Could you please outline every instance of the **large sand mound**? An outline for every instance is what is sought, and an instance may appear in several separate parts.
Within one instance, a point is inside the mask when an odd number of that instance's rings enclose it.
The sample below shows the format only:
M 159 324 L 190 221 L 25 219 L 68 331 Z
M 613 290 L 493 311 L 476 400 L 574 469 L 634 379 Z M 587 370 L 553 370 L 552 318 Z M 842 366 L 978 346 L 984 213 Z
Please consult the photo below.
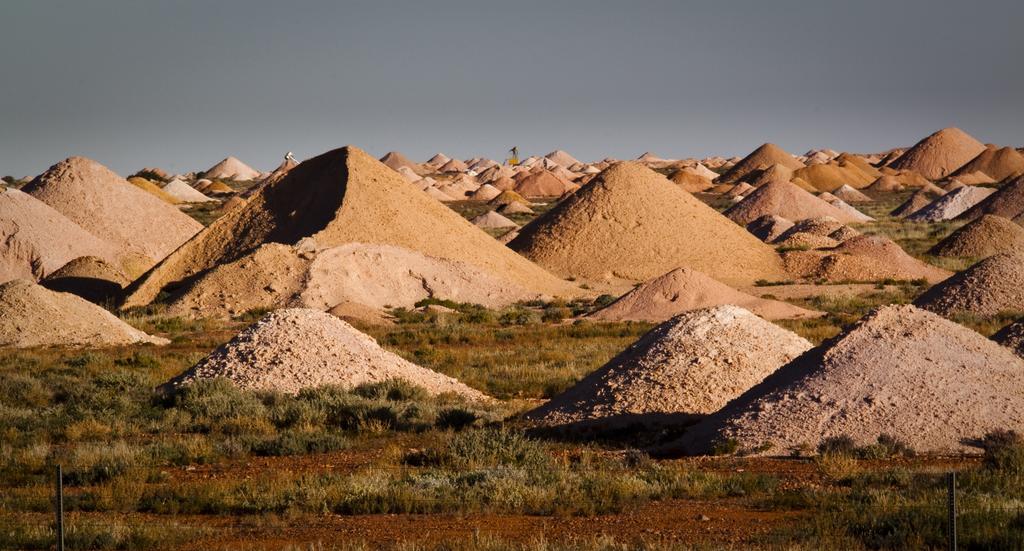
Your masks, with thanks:
M 868 282 L 886 280 L 907 280 L 924 279 L 933 283 L 948 278 L 951 273 L 925 263 L 909 255 L 894 242 L 882 236 L 861 235 L 847 239 L 834 248 L 825 249 L 788 251 L 782 255 L 787 270 L 792 276 L 806 280 L 836 282 Z
M 609 321 L 622 321 L 626 320 L 660 322 L 686 311 L 728 304 L 745 308 L 766 319 L 783 319 L 816 317 L 823 314 L 782 302 L 755 297 L 734 289 L 690 268 L 679 268 L 646 282 L 627 293 L 608 306 L 590 315 L 590 319 Z
M 745 225 L 764 215 L 773 215 L 796 221 L 809 218 L 830 217 L 844 223 L 859 222 L 860 218 L 830 204 L 789 182 L 775 181 L 758 188 L 743 200 L 725 211 L 724 215 L 739 224 Z
M 90 256 L 85 256 L 74 259 L 46 277 L 41 283 L 47 288 L 54 291 L 71 293 L 98 304 L 115 301 L 124 287 L 129 283 L 128 279 L 120 270 L 99 258 Z
M 939 180 L 951 174 L 976 157 L 985 150 L 985 145 L 958 128 L 953 127 L 940 130 L 923 139 L 889 165 L 894 169 L 912 170 L 931 180 Z
M 0 282 L 21 278 L 38 280 L 53 272 L 75 258 L 82 256 L 98 256 L 110 262 L 118 262 L 121 253 L 115 246 L 97 237 L 46 204 L 27 194 L 13 188 L 0 191 Z
M 32 181 L 22 190 L 52 207 L 92 234 L 118 247 L 122 257 L 121 262 L 129 276 L 135 276 L 161 260 L 202 229 L 202 225 L 173 206 L 134 186 L 99 163 L 82 157 L 72 157 L 55 165 Z
M 567 297 L 578 293 L 573 287 L 514 253 L 454 212 L 408 184 L 396 173 L 357 148 L 351 146 L 329 152 L 304 162 L 293 169 L 280 181 L 269 184 L 242 207 L 229 211 L 131 287 L 125 306 L 148 304 L 164 287 L 249 254 L 264 243 L 295 244 L 309 236 L 322 248 L 351 243 L 388 244 L 413 250 L 434 257 L 465 262 L 534 292 Z
M 1024 174 L 1003 184 L 998 190 L 994 191 L 988 188 L 978 188 L 987 189 L 989 194 L 959 216 L 960 219 L 969 220 L 977 218 L 985 214 L 996 215 L 1011 219 L 1019 218 L 1024 213 Z
M 259 172 L 233 156 L 229 156 L 212 167 L 203 173 L 203 177 L 213 180 L 217 179 L 226 180 L 246 181 L 258 179 L 261 176 Z
M 984 258 L 1001 252 L 1024 251 L 1024 228 L 1008 219 L 998 216 L 986 214 L 960 228 L 941 241 L 929 250 L 928 254 L 937 256 L 950 257 Z
M 794 171 L 804 167 L 804 164 L 783 149 L 772 143 L 765 143 L 756 149 L 733 166 L 724 174 L 717 179 L 719 183 L 733 183 L 744 179 L 749 175 L 777 164 L 788 168 Z
M 956 177 L 963 176 L 968 176 L 980 171 L 995 181 L 1001 181 L 1007 178 L 1024 174 L 1024 156 L 1012 147 L 1005 147 L 999 148 L 993 145 L 988 145 L 980 154 L 954 172 L 952 176 Z
M 949 192 L 909 215 L 904 218 L 909 221 L 934 221 L 951 220 L 956 218 L 984 200 L 996 191 L 991 188 L 965 186 Z
M 133 328 L 102 308 L 74 295 L 52 291 L 26 280 L 13 280 L 0 285 L 0 346 L 10 347 L 63 346 L 113 346 L 146 343 L 167 344 L 168 340 L 150 336 Z
M 965 314 L 983 317 L 1009 311 L 1024 312 L 1024 252 L 1016 251 L 993 255 L 975 264 L 969 268 L 932 287 L 918 298 L 914 304 L 931 311 L 947 316 Z
M 690 267 L 730 284 L 750 284 L 759 279 L 777 280 L 785 277 L 777 256 L 771 248 L 662 176 L 636 162 L 621 162 L 604 171 L 586 186 L 522 229 L 518 237 L 509 243 L 510 247 L 560 275 L 592 279 L 622 279 L 636 281 L 651 279 L 678 267 Z
M 714 412 L 811 347 L 806 340 L 737 306 L 720 306 L 679 315 L 653 329 L 609 362 L 542 406 L 526 414 L 527 419 L 546 425 L 624 425 L 640 423 L 680 421 Z
M 907 306 L 885 306 L 868 315 L 843 334 L 806 353 L 774 373 L 721 410 L 688 430 L 674 448 L 690 453 L 707 453 L 715 441 L 735 440 L 743 451 L 764 455 L 784 455 L 801 446 L 815 447 L 827 438 L 846 436 L 859 445 L 873 444 L 880 435 L 891 435 L 921 453 L 979 452 L 965 444 L 965 440 L 979 438 L 993 429 L 1021 430 L 1024 426 L 1024 362 L 1008 351 L 971 330 L 923 310 Z
M 326 385 L 341 385 L 349 387 L 395 379 L 402 379 L 422 387 L 432 394 L 453 393 L 475 400 L 484 399 L 485 395 L 449 377 L 413 364 L 382 348 L 371 338 L 331 314 L 307 309 L 285 309 L 268 314 L 185 372 L 171 380 L 167 386 L 172 388 L 199 379 L 225 377 L 244 389 L 271 390 L 294 394 L 302 389 Z

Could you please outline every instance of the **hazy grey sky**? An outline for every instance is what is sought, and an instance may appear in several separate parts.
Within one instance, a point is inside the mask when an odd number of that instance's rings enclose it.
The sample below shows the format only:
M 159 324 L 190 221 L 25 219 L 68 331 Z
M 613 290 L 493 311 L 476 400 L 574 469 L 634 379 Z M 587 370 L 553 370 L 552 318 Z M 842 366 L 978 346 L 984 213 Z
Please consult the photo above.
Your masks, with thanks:
M 777 0 L 685 2 L 431 1 L 389 2 L 278 1 L 0 0 L 0 174 L 31 175 L 72 154 L 89 156 L 124 174 L 149 164 L 175 171 L 203 169 L 231 153 L 260 169 L 271 169 L 289 149 L 302 159 L 351 142 L 378 156 L 393 148 L 422 161 L 437 151 L 464 158 L 480 155 L 498 158 L 513 144 L 529 155 L 562 148 L 587 161 L 607 156 L 634 157 L 648 149 L 664 157 L 744 154 L 766 140 L 798 153 L 814 146 L 868 152 L 911 143 L 942 126 L 957 125 L 984 141 L 1024 146 L 1024 1 L 898 0 L 846 2 Z

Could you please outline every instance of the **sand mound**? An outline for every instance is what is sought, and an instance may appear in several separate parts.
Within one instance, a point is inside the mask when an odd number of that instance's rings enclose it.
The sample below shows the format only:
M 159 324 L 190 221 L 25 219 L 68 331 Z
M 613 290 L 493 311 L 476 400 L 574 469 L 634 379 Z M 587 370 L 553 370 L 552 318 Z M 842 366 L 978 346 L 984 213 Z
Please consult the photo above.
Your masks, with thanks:
M 351 243 L 387 244 L 405 248 L 438 258 L 454 260 L 469 264 L 537 293 L 571 297 L 577 293 L 573 287 L 512 252 L 450 209 L 438 203 L 408 184 L 397 174 L 355 147 L 347 147 L 326 153 L 304 162 L 290 171 L 285 178 L 262 189 L 245 206 L 229 211 L 131 287 L 125 306 L 148 304 L 166 286 L 249 254 L 263 243 L 294 244 L 309 236 L 322 248 Z
M 1019 176 L 1005 183 L 999 189 L 994 191 L 989 188 L 975 188 L 986 190 L 988 195 L 960 215 L 959 219 L 971 220 L 979 217 L 984 214 L 996 215 L 1011 219 L 1016 218 L 1024 214 L 1024 176 Z
M 895 169 L 912 170 L 931 180 L 939 180 L 951 174 L 982 153 L 986 148 L 982 143 L 958 128 L 953 127 L 940 130 L 923 139 L 889 165 Z
M 917 212 L 945 194 L 945 191 L 929 183 L 929 187 L 924 187 L 914 192 L 907 200 L 894 210 L 890 212 L 890 216 L 904 218 Z
M 569 168 L 575 165 L 583 164 L 581 162 L 563 150 L 555 150 L 545 156 L 545 158 L 564 168 Z
M 727 283 L 750 284 L 759 279 L 782 279 L 784 274 L 774 251 L 741 228 L 736 226 L 709 207 L 663 177 L 637 162 L 622 162 L 604 171 L 586 186 L 523 228 L 510 247 L 560 275 L 594 279 L 618 278 L 635 281 L 651 279 L 679 266 L 693 268 Z
M 877 179 L 864 189 L 868 192 L 873 193 L 882 193 L 902 191 L 905 187 L 903 183 L 895 176 L 890 174 L 886 174 L 877 178 Z
M 845 185 L 857 188 L 867 187 L 878 175 L 877 171 L 872 168 L 870 172 L 860 169 L 857 165 L 847 162 L 831 161 L 824 164 L 818 164 L 794 170 L 793 177 L 804 180 L 816 189 L 822 191 L 833 191 Z
M 779 181 L 766 184 L 754 191 L 741 202 L 725 211 L 724 215 L 739 224 L 745 225 L 764 215 L 775 215 L 791 220 L 798 220 L 828 216 L 845 223 L 860 221 L 860 218 L 835 207 L 793 184 L 788 182 Z
M 846 332 L 797 358 L 771 375 L 717 413 L 690 428 L 674 448 L 690 453 L 706 453 L 715 441 L 736 440 L 742 450 L 764 455 L 784 455 L 801 445 L 816 448 L 825 438 L 847 436 L 860 445 L 872 444 L 883 434 L 895 437 L 923 453 L 979 452 L 965 445 L 965 440 L 979 438 L 992 429 L 1021 430 L 1024 426 L 1024 363 L 1010 352 L 969 329 L 912 306 L 886 306 L 866 316 Z
M 470 194 L 469 198 L 473 200 L 485 201 L 489 201 L 501 195 L 502 191 L 495 187 L 489 184 L 482 184 L 477 190 Z
M 746 230 L 765 242 L 771 242 L 795 225 L 786 218 L 774 215 L 764 215 L 752 221 L 746 225 Z
M 984 317 L 1004 312 L 1024 312 L 1024 253 L 1017 251 L 993 255 L 975 264 L 969 268 L 932 287 L 918 298 L 913 304 L 931 311 L 947 316 L 967 314 Z
M 517 228 L 518 224 L 493 210 L 480 215 L 472 219 L 471 222 L 478 227 L 483 228 Z
M 504 190 L 500 195 L 489 201 L 489 205 L 498 207 L 516 203 L 527 205 L 528 201 L 523 197 L 514 191 L 508 190 Z
M 960 228 L 934 246 L 928 253 L 936 256 L 953 257 L 984 258 L 998 253 L 1024 250 L 1024 228 L 1006 218 L 986 214 Z
M 641 423 L 674 422 L 714 412 L 811 347 L 808 341 L 737 306 L 720 306 L 679 315 L 653 329 L 609 362 L 542 406 L 525 414 L 526 419 L 546 425 L 562 426 L 569 425 L 627 425 Z
M 790 182 L 793 178 L 794 171 L 790 168 L 782 165 L 777 164 L 767 168 L 748 175 L 748 179 L 751 185 L 755 187 L 761 187 L 768 184 L 778 182 Z
M 977 172 L 982 172 L 994 181 L 1001 181 L 1007 178 L 1024 174 L 1024 156 L 1012 147 L 1005 147 L 999 148 L 993 145 L 988 145 L 980 154 L 954 172 L 951 176 L 958 177 L 968 176 Z
M 795 171 L 804 167 L 803 163 L 778 146 L 770 143 L 766 143 L 756 149 L 733 166 L 728 171 L 718 178 L 719 183 L 731 183 L 746 179 L 751 173 L 771 167 L 776 164 L 781 165 Z
M 45 287 L 54 291 L 71 293 L 98 304 L 116 299 L 121 291 L 130 281 L 120 270 L 97 257 L 86 256 L 74 259 L 46 277 L 41 283 Z
M 836 242 L 842 242 L 862 234 L 858 231 L 845 225 L 830 217 L 822 217 L 803 220 L 798 222 L 781 234 L 773 243 L 778 244 L 784 241 L 795 234 L 804 234 L 830 238 Z
M 1018 320 L 1002 329 L 992 336 L 992 340 L 1011 350 L 1018 356 L 1024 358 L 1024 320 Z
M 0 285 L 0 346 L 8 347 L 63 346 L 112 346 L 145 343 L 166 344 L 168 340 L 157 337 L 152 337 L 131 327 L 104 309 L 72 294 L 55 292 L 25 280 L 13 280 Z
M 141 189 L 170 204 L 176 204 L 180 201 L 166 192 L 159 186 L 153 182 L 137 176 L 128 178 L 127 181 L 133 185 Z
M 606 321 L 623 321 L 627 320 L 660 322 L 686 311 L 728 304 L 743 307 L 766 319 L 783 319 L 816 317 L 821 314 L 782 302 L 755 297 L 738 291 L 695 270 L 684 268 L 678 268 L 646 282 L 637 287 L 606 307 L 590 315 L 590 319 Z
M 219 181 L 213 181 L 206 188 L 201 191 L 205 194 L 218 195 L 234 194 L 235 190 L 223 182 Z
M 848 185 L 843 185 L 831 193 L 838 198 L 847 203 L 866 203 L 874 201 L 870 197 Z
M 259 172 L 233 156 L 229 156 L 212 167 L 203 173 L 203 177 L 212 180 L 220 179 L 227 180 L 245 181 L 258 179 L 261 176 Z
M 198 203 L 216 201 L 193 188 L 182 180 L 175 178 L 163 187 L 162 191 L 173 197 L 177 201 L 183 203 Z M 213 185 L 212 183 L 207 189 Z
M 395 151 L 390 151 L 381 158 L 379 159 L 383 164 L 396 171 L 404 167 L 420 175 L 424 173 L 424 168 L 399 152 Z
M 995 192 L 995 189 L 966 186 L 947 193 L 936 199 L 927 205 L 904 218 L 910 221 L 934 221 L 951 220 L 963 214 Z
M 869 282 L 889 279 L 898 280 L 925 279 L 930 282 L 937 282 L 949 277 L 950 273 L 925 263 L 910 256 L 891 240 L 880 236 L 861 235 L 848 239 L 832 249 L 784 252 L 782 256 L 787 270 L 792 276 L 808 280 L 834 282 Z
M 46 204 L 23 192 L 15 189 L 0 190 L 0 282 L 16 279 L 41 279 L 77 257 L 84 256 L 96 256 L 111 262 L 118 262 L 121 252 L 109 243 L 96 237 Z
M 703 175 L 698 173 L 693 168 L 685 167 L 673 173 L 669 179 L 674 183 L 680 186 L 688 192 L 693 193 L 703 192 L 710 189 L 714 186 L 711 179 Z
M 328 313 L 305 309 L 286 309 L 270 313 L 226 343 L 187 371 L 168 382 L 166 386 L 172 388 L 200 379 L 226 377 L 243 389 L 272 390 L 295 394 L 302 389 L 326 385 L 341 385 L 349 387 L 395 379 L 402 379 L 422 387 L 432 394 L 453 393 L 474 400 L 486 399 L 485 395 L 451 378 L 411 363 L 381 348 L 375 340 Z
M 559 197 L 578 188 L 575 184 L 547 170 L 541 169 L 540 170 L 532 171 L 520 180 L 515 187 L 515 191 L 519 194 L 525 197 Z
M 873 218 L 862 213 L 838 197 L 828 192 L 823 192 L 817 197 L 843 212 L 855 222 L 868 222 L 874 220 Z
M 203 228 L 201 224 L 171 205 L 139 189 L 95 161 L 80 157 L 72 157 L 55 165 L 32 181 L 22 190 L 52 207 L 92 234 L 120 248 L 121 262 L 129 276 L 134 276 L 162 259 Z
M 442 153 L 437 153 L 427 161 L 423 163 L 435 169 L 439 168 L 443 166 L 452 159 Z
M 448 162 L 438 168 L 438 172 L 445 173 L 463 173 L 468 171 L 468 166 L 463 161 L 456 159 L 450 159 Z

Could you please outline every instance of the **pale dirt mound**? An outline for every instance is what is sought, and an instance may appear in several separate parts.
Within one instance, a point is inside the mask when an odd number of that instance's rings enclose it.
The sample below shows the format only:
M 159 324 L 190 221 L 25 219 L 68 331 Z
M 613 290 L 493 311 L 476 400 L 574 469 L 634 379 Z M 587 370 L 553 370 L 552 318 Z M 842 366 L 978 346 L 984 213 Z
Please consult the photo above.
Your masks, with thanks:
M 503 191 L 489 184 L 483 184 L 468 197 L 473 200 L 486 201 L 490 201 L 502 194 Z
M 545 158 L 564 168 L 569 168 L 575 165 L 583 164 L 581 162 L 563 150 L 555 150 L 545 156 Z
M 965 213 L 991 195 L 997 191 L 991 188 L 965 186 L 947 193 L 904 218 L 909 221 L 927 221 L 931 222 L 954 219 Z
M 843 212 L 855 222 L 868 222 L 874 220 L 873 218 L 861 212 L 838 197 L 828 192 L 824 192 L 819 195 L 819 199 L 823 200 Z
M 1024 228 L 1013 222 L 1003 217 L 986 214 L 960 228 L 941 241 L 928 251 L 930 255 L 949 257 L 984 258 L 1003 252 L 1024 251 Z
M 463 173 L 469 170 L 467 164 L 460 160 L 456 159 L 450 159 L 449 161 L 437 169 L 440 173 Z
M 97 256 L 109 262 L 119 262 L 120 252 L 114 245 L 96 237 L 46 204 L 23 192 L 12 188 L 0 191 L 0 282 L 16 279 L 41 279 L 77 257 L 84 256 Z
M 812 235 L 829 238 L 838 243 L 862 234 L 860 232 L 841 223 L 830 217 L 822 217 L 803 220 L 799 221 L 773 241 L 773 244 L 779 244 L 796 234 L 803 234 Z
M 967 185 L 974 185 L 993 184 L 997 182 L 997 181 L 981 171 L 977 171 L 965 175 L 957 176 L 954 180 Z
M 235 190 L 223 182 L 219 181 L 215 181 L 210 183 L 203 191 L 204 194 L 221 195 L 231 194 L 235 193 Z
M 159 186 L 155 183 L 149 180 L 137 176 L 128 178 L 127 181 L 139 188 L 170 204 L 179 204 L 178 200 L 166 192 Z
M 176 178 L 166 184 L 162 189 L 163 192 L 174 198 L 177 202 L 184 203 L 199 203 L 215 201 L 216 200 L 195 189 L 183 181 Z M 209 189 L 214 185 L 212 184 L 206 188 Z
M 452 159 L 442 153 L 437 153 L 427 161 L 424 164 L 429 166 L 435 169 L 439 168 L 443 166 Z
M 719 183 L 733 183 L 744 179 L 750 174 L 756 171 L 766 169 L 777 164 L 786 167 L 795 171 L 805 166 L 793 156 L 775 144 L 766 143 L 756 149 L 733 166 L 728 171 L 718 178 Z
M 768 246 L 659 174 L 636 162 L 622 162 L 604 171 L 586 186 L 523 228 L 510 247 L 558 274 L 596 280 L 620 279 L 642 281 L 659 276 L 676 267 L 688 267 L 730 284 L 749 284 L 759 279 L 778 280 L 785 277 L 776 253 Z
M 97 257 L 86 256 L 74 259 L 46 277 L 41 283 L 46 288 L 55 291 L 75 294 L 91 302 L 99 304 L 116 299 L 120 292 L 130 281 L 120 270 Z
M 886 174 L 877 178 L 877 179 L 864 189 L 868 192 L 873 193 L 885 193 L 902 191 L 905 187 L 903 183 L 895 175 Z
M 489 204 L 493 206 L 502 206 L 514 203 L 528 204 L 528 200 L 523 197 L 514 191 L 508 190 L 504 190 L 500 195 L 489 201 Z
M 793 222 L 780 216 L 772 215 L 764 215 L 752 221 L 746 225 L 746 229 L 761 240 L 765 242 L 771 242 L 777 238 L 789 229 L 793 227 Z
M 778 250 L 783 251 L 795 249 L 803 250 L 814 249 L 826 249 L 835 247 L 839 245 L 840 241 L 824 236 L 803 232 L 787 232 L 786 236 L 781 236 L 772 244 L 776 246 Z
M 793 177 L 802 179 L 819 191 L 833 191 L 845 185 L 857 188 L 867 187 L 877 176 L 860 170 L 856 165 L 848 163 L 841 163 L 837 161 L 831 161 L 825 164 L 818 164 L 798 169 L 793 173 Z
M 685 167 L 674 172 L 669 179 L 674 183 L 680 186 L 688 192 L 693 193 L 704 192 L 714 187 L 712 180 L 705 176 L 696 172 L 693 168 Z
M 782 256 L 787 270 L 793 277 L 808 280 L 834 282 L 866 282 L 886 280 L 909 280 L 924 279 L 933 283 L 950 277 L 950 272 L 932 266 L 914 258 L 889 239 L 879 236 L 860 235 L 846 240 L 834 248 L 830 249 L 785 252 Z
M 977 188 L 988 190 L 989 195 L 961 214 L 959 218 L 965 220 L 969 220 L 977 218 L 984 214 L 996 215 L 1011 219 L 1016 218 L 1024 214 L 1024 176 L 1019 176 L 1003 184 L 998 190 L 994 191 L 989 188 Z
M 474 303 L 493 308 L 504 307 L 519 301 L 550 298 L 527 290 L 471 265 L 455 261 L 430 257 L 414 251 L 386 245 L 350 244 L 319 250 L 310 242 L 305 241 L 296 247 L 279 244 L 267 244 L 237 261 L 218 266 L 175 295 L 167 305 L 166 315 L 188 317 L 231 317 L 259 308 L 301 307 L 328 310 L 341 303 L 354 303 L 378 310 L 401 307 L 411 308 L 420 300 L 432 298 Z
M 212 167 L 203 173 L 203 177 L 212 180 L 218 179 L 227 180 L 245 181 L 258 179 L 261 173 L 233 156 L 229 156 Z
M 891 435 L 920 453 L 980 453 L 965 443 L 995 429 L 1024 430 L 1024 362 L 1009 351 L 969 329 L 918 308 L 908 305 L 883 307 L 864 317 L 846 332 L 795 359 L 716 413 L 695 425 L 669 450 L 707 454 L 715 442 L 734 440 L 742 451 L 760 455 L 786 455 L 802 445 L 814 449 L 827 438 L 850 437 L 858 445 L 874 444 L 880 435 Z
M 306 309 L 283 309 L 268 314 L 185 372 L 168 382 L 165 387 L 172 389 L 199 379 L 225 377 L 243 389 L 270 390 L 294 394 L 305 388 L 312 388 L 324 385 L 341 385 L 348 388 L 400 378 L 423 388 L 432 394 L 453 393 L 472 400 L 485 400 L 486 396 L 452 378 L 411 363 L 380 347 L 374 339 L 360 332 L 347 323 L 328 313 Z
M 653 329 L 609 362 L 542 406 L 524 415 L 527 420 L 550 426 L 609 426 L 643 423 L 673 423 L 714 412 L 811 347 L 808 341 L 737 306 L 720 306 L 679 315 Z
M 540 169 L 536 171 L 532 171 L 518 182 L 515 188 L 515 192 L 525 197 L 559 197 L 578 188 L 575 184 L 547 170 Z
M 407 168 L 416 174 L 421 175 L 426 172 L 422 166 L 408 158 L 399 152 L 395 151 L 390 151 L 379 160 L 385 165 L 397 171 L 401 168 Z
M 898 170 L 912 170 L 931 180 L 939 180 L 953 173 L 987 149 L 982 143 L 958 128 L 952 127 L 940 130 L 923 139 L 888 166 Z
M 1012 147 L 1005 147 L 999 148 L 993 145 L 988 145 L 985 150 L 953 173 L 953 177 L 967 176 L 980 171 L 995 181 L 1001 181 L 1007 178 L 1024 174 L 1024 156 Z
M 947 316 L 967 314 L 982 317 L 991 316 L 1004 312 L 1024 312 L 1024 252 L 1018 251 L 993 255 L 975 264 L 969 268 L 932 287 L 918 298 L 914 304 L 928 310 Z
M 725 211 L 725 216 L 743 226 L 764 215 L 775 215 L 791 220 L 800 220 L 828 216 L 845 223 L 860 221 L 859 217 L 854 216 L 816 197 L 792 183 L 779 181 L 766 184 L 754 191 L 741 202 Z
M 698 271 L 686 268 L 678 268 L 640 285 L 606 307 L 590 315 L 589 319 L 605 321 L 639 321 L 662 322 L 682 312 L 728 304 L 745 308 L 766 319 L 786 319 L 819 317 L 822 313 L 804 309 L 784 302 L 758 298 L 739 291 L 717 281 Z
M 873 199 L 861 192 L 848 185 L 843 185 L 831 193 L 836 197 L 847 203 L 866 203 L 873 202 Z
M 732 187 L 732 188 L 725 193 L 726 196 L 735 198 L 739 197 L 741 199 L 746 195 L 754 190 L 755 188 L 749 184 L 745 182 L 740 182 Z
M 472 219 L 471 222 L 478 227 L 487 229 L 498 228 L 519 228 L 518 224 L 493 210 L 480 215 Z
M 939 186 L 947 193 L 966 186 L 967 184 L 959 180 L 955 179 L 951 179 L 944 184 Z
M 992 336 L 992 340 L 1013 351 L 1019 357 L 1024 358 L 1024 320 L 1018 320 L 1002 329 Z
M 905 218 L 919 211 L 923 208 L 929 205 L 935 200 L 943 196 L 945 192 L 932 184 L 929 188 L 922 188 L 914 192 L 907 200 L 894 210 L 890 212 L 890 216 L 901 218 Z
M 225 212 L 232 210 L 236 208 L 244 206 L 248 202 L 242 197 L 237 195 L 228 199 L 222 204 L 221 209 Z
M 413 250 L 426 255 L 470 264 L 533 292 L 566 297 L 579 294 L 574 288 L 506 248 L 453 211 L 411 186 L 393 171 L 352 146 L 329 152 L 304 162 L 290 171 L 285 178 L 267 186 L 251 198 L 245 206 L 229 211 L 131 287 L 125 306 L 144 305 L 152 301 L 164 287 L 249 254 L 264 243 L 294 244 L 309 236 L 323 249 L 348 243 L 388 244 Z
M 761 187 L 768 184 L 778 182 L 790 182 L 793 178 L 794 171 L 790 168 L 779 164 L 776 164 L 763 170 L 750 174 L 749 183 L 755 187 Z
M 72 346 L 115 346 L 146 343 L 165 344 L 170 341 L 157 337 L 153 337 L 133 328 L 102 308 L 72 294 L 55 292 L 26 280 L 13 280 L 0 285 L 0 347 Z
M 520 202 L 511 202 L 498 207 L 497 212 L 507 215 L 510 214 L 534 214 L 534 212 L 527 204 Z
M 32 181 L 22 190 L 57 210 L 90 233 L 120 248 L 122 265 L 129 276 L 135 276 L 157 263 L 202 229 L 202 225 L 173 206 L 134 186 L 99 163 L 82 157 L 72 157 L 55 165 Z

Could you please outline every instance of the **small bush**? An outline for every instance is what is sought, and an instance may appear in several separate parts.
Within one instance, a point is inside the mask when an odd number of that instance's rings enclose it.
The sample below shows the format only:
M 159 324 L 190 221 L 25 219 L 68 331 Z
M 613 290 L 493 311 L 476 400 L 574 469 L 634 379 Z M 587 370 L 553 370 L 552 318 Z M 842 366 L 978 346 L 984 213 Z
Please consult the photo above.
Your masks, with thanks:
M 983 461 L 985 466 L 992 470 L 1003 471 L 1013 473 L 1024 473 L 1024 439 L 1018 432 L 1000 429 L 987 433 L 982 440 L 981 445 L 984 451 Z
M 448 429 L 461 430 L 473 425 L 478 419 L 478 416 L 473 412 L 463 408 L 448 408 L 443 410 L 439 413 L 435 422 L 435 426 L 439 428 Z
M 739 444 L 738 440 L 730 438 L 726 438 L 724 439 L 719 439 L 712 443 L 711 451 L 712 455 L 720 456 L 723 455 L 730 455 L 736 453 L 739 448 Z
M 371 383 L 360 385 L 353 390 L 353 394 L 368 399 L 396 401 L 416 401 L 428 399 L 429 395 L 425 389 L 419 386 L 402 379 L 391 379 L 377 383 Z
M 820 455 L 845 455 L 850 457 L 854 457 L 857 451 L 857 447 L 854 441 L 851 437 L 843 435 L 844 436 L 829 437 L 825 439 L 818 445 L 817 450 Z

